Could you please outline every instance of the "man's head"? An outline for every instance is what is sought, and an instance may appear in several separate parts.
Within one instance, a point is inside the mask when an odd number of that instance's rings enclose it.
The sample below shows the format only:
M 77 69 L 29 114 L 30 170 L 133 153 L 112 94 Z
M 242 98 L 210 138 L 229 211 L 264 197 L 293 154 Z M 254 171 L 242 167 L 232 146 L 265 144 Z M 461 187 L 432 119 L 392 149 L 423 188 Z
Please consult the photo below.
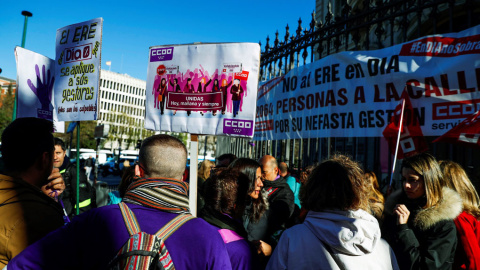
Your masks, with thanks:
M 236 155 L 229 153 L 219 156 L 216 160 L 216 166 L 217 168 L 224 167 L 228 167 L 233 161 L 237 159 Z
M 279 166 L 279 172 L 280 176 L 285 177 L 288 173 L 288 165 L 284 162 L 280 162 L 278 168 Z
M 240 82 L 240 80 L 238 79 L 234 79 L 234 85 L 238 86 Z
M 54 146 L 55 144 L 54 157 L 53 166 L 56 168 L 60 168 L 62 165 L 64 161 L 66 154 L 66 150 L 64 142 L 59 138 L 54 138 Z
M 158 134 L 150 137 L 144 140 L 139 151 L 139 165 L 136 166 L 135 171 L 135 175 L 147 178 L 170 178 L 180 180 L 182 179 L 186 166 L 187 152 L 185 145 L 181 141 L 174 137 L 162 134 Z
M 264 180 L 273 181 L 277 178 L 279 170 L 278 169 L 278 165 L 276 159 L 272 156 L 268 155 L 264 155 L 259 161 L 261 165 L 262 171 L 262 177 Z
M 53 160 L 54 144 L 52 132 L 54 128 L 53 123 L 47 120 L 35 118 L 18 118 L 6 127 L 2 135 L 2 143 L 1 148 L 6 172 L 10 175 L 19 177 L 22 176 L 22 179 L 38 187 L 47 183 L 47 179 L 52 171 L 53 165 Z M 29 177 L 24 177 L 26 172 L 29 172 Z

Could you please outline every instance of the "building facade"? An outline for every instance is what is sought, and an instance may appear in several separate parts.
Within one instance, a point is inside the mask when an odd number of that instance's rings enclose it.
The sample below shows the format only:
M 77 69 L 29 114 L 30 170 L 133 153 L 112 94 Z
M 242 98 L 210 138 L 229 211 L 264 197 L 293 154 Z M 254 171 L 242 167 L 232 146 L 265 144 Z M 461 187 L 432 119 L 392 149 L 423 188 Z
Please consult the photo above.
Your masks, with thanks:
M 146 81 L 132 77 L 126 74 L 122 74 L 102 69 L 100 77 L 99 106 L 99 112 L 97 121 L 97 125 L 110 125 L 109 135 L 104 144 L 104 148 L 112 150 L 117 149 L 135 149 L 137 141 L 155 133 L 144 129 L 146 90 Z
M 0 76 L 0 107 L 2 106 L 2 102 L 4 97 L 8 94 L 14 94 L 16 91 L 16 80 L 15 80 Z

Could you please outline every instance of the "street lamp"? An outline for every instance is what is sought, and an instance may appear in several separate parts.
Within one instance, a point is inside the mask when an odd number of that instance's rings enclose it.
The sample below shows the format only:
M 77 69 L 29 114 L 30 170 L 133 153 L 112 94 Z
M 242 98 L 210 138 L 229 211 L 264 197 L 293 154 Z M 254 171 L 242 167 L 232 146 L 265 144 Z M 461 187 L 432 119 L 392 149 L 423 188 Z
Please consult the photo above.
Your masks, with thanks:
M 28 17 L 32 17 L 33 14 L 30 12 L 25 10 L 20 13 L 24 16 L 25 16 L 24 27 L 22 39 L 22 43 L 21 47 L 23 48 L 25 47 L 25 43 L 26 37 L 27 27 Z
M 25 16 L 24 27 L 23 31 L 21 47 L 23 48 L 25 47 L 25 43 L 26 37 L 27 27 L 28 17 L 32 17 L 34 15 L 30 12 L 25 10 L 20 13 L 24 16 Z M 16 119 L 17 101 L 17 95 L 15 92 L 14 106 L 12 116 L 12 121 Z

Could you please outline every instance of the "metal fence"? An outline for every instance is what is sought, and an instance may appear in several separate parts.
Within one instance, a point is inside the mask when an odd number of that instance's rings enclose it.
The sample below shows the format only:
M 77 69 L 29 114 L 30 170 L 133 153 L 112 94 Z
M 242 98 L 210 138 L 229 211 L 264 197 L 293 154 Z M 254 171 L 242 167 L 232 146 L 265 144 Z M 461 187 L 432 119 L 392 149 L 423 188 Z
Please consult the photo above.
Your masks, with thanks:
M 267 80 L 283 75 L 292 69 L 338 52 L 379 49 L 408 41 L 427 35 L 455 32 L 461 31 L 480 23 L 480 0 L 457 1 L 453 0 L 393 0 L 365 1 L 351 1 L 343 5 L 339 14 L 332 14 L 330 2 L 328 6 L 328 11 L 323 21 L 316 21 L 314 12 L 308 26 L 302 27 L 303 20 L 299 19 L 297 29 L 291 34 L 288 24 L 285 28 L 285 34 L 282 39 L 277 31 L 272 44 L 268 35 L 262 49 L 260 69 L 260 81 Z M 256 141 L 253 147 L 251 140 L 240 138 L 219 138 L 217 145 L 217 156 L 223 153 L 233 153 L 240 157 L 260 158 L 263 154 L 270 154 L 289 164 L 291 168 L 302 168 L 328 157 L 335 152 L 342 152 L 350 155 L 355 159 L 363 163 L 366 168 L 378 170 L 380 155 L 379 150 L 381 142 L 380 138 L 320 138 L 262 141 Z M 475 154 L 470 150 L 436 149 L 439 147 L 433 144 L 433 151 L 464 164 L 465 167 L 474 167 Z

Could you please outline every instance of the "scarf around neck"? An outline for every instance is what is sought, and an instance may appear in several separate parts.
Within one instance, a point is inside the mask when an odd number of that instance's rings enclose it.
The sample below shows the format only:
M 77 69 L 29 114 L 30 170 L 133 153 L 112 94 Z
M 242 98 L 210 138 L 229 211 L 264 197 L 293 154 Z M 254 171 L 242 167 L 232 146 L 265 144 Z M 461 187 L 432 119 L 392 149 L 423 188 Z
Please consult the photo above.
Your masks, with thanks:
M 188 184 L 179 180 L 164 178 L 151 178 L 147 179 L 139 179 L 133 182 L 128 188 L 123 199 L 123 202 L 154 208 L 162 211 L 180 214 L 181 213 L 190 214 L 189 205 L 188 188 Z

